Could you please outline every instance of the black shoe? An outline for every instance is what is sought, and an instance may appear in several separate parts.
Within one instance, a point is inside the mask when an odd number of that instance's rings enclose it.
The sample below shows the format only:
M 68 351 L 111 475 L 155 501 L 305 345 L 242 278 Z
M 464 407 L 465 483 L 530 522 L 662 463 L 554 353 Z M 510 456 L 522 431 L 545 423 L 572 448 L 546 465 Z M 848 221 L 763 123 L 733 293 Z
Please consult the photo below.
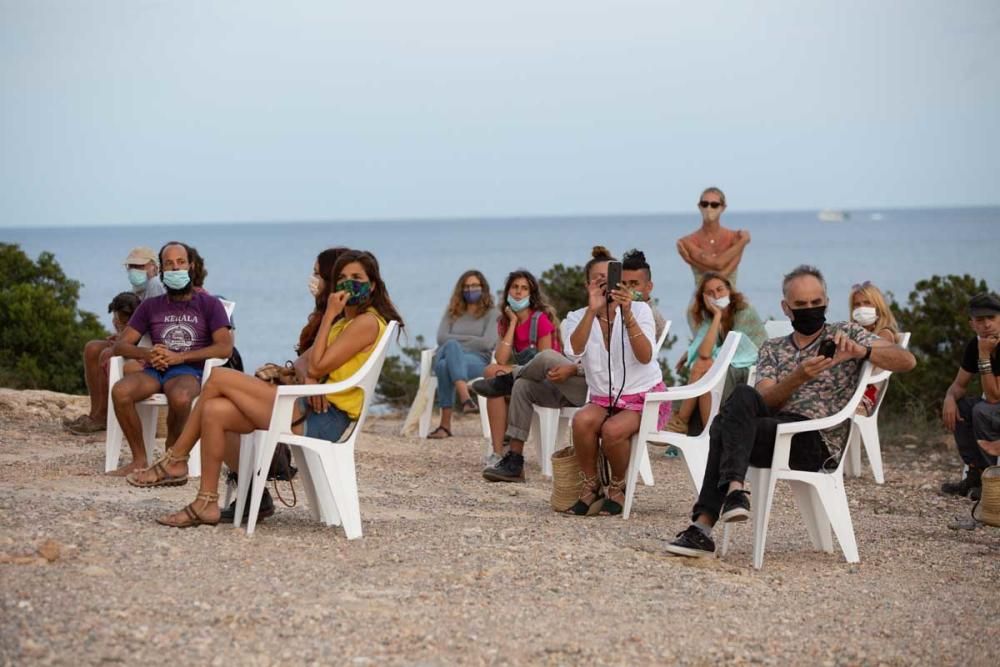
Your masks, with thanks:
M 511 395 L 514 382 L 513 374 L 507 373 L 506 374 L 498 375 L 493 378 L 478 380 L 472 383 L 471 388 L 479 395 L 488 398 L 509 396 Z
M 744 489 L 736 489 L 727 494 L 724 502 L 719 520 L 724 523 L 729 522 L 739 522 L 746 521 L 750 515 L 750 505 L 749 498 L 750 492 Z
M 273 515 L 275 511 L 273 501 L 267 489 L 263 492 L 262 500 L 258 514 L 258 520 L 264 519 Z M 220 523 L 234 523 L 236 501 L 232 501 L 227 508 L 222 510 L 220 514 Z M 250 510 L 250 502 L 248 498 L 244 508 L 242 521 L 248 521 Z
M 496 482 L 510 482 L 523 483 L 525 480 L 523 468 L 524 464 L 524 460 L 523 455 L 512 452 L 507 452 L 503 457 L 495 466 L 487 468 L 482 472 L 483 476 L 487 481 Z
M 690 557 L 704 557 L 713 556 L 715 552 L 715 546 L 714 541 L 698 528 L 691 524 L 687 529 L 678 534 L 676 539 L 666 547 L 666 551 L 673 554 Z
M 946 495 L 955 495 L 968 497 L 974 500 L 978 500 L 981 494 L 981 470 L 974 468 L 969 468 L 966 478 L 958 482 L 946 482 L 941 485 L 941 492 Z

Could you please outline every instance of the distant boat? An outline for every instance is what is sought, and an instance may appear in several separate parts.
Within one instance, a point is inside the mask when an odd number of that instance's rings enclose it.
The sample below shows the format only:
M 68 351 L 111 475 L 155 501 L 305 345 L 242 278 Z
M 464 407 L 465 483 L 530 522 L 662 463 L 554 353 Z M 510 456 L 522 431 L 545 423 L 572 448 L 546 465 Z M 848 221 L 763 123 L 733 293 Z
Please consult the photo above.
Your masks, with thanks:
M 847 211 L 831 209 L 824 209 L 818 213 L 818 220 L 825 222 L 844 222 L 850 219 L 850 215 Z
M 884 215 L 880 213 L 876 212 L 870 214 L 870 220 L 873 221 L 881 221 L 884 219 Z

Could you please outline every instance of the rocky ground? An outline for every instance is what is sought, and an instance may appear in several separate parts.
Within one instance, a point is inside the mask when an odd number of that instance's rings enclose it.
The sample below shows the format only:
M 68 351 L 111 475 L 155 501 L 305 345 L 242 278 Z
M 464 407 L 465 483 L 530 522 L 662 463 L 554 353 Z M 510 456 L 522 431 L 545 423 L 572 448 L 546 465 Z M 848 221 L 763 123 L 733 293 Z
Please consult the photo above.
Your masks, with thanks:
M 840 555 L 814 552 L 786 487 L 777 495 L 763 570 L 752 570 L 749 523 L 737 528 L 727 557 L 694 561 L 664 555 L 663 544 L 684 526 L 693 493 L 682 462 L 652 450 L 656 486 L 639 488 L 633 518 L 564 518 L 548 509 L 549 483 L 531 465 L 527 485 L 487 484 L 479 478 L 481 445 L 472 419 L 457 422 L 457 437 L 437 442 L 398 437 L 399 420 L 372 419 L 358 447 L 358 472 L 365 537 L 348 543 L 339 529 L 318 526 L 301 504 L 263 522 L 253 539 L 230 527 L 177 530 L 158 526 L 152 519 L 193 499 L 195 486 L 143 491 L 103 475 L 103 437 L 77 437 L 62 431 L 59 418 L 82 413 L 85 401 L 55 393 L 0 391 L 0 664 L 20 664 L 537 664 L 910 664 L 995 664 L 1000 606 L 1000 530 L 951 531 L 946 524 L 969 509 L 966 501 L 938 497 L 937 483 L 958 470 L 957 459 L 940 443 L 885 443 L 887 483 L 877 487 L 869 477 L 847 483 L 862 563 L 849 566 Z

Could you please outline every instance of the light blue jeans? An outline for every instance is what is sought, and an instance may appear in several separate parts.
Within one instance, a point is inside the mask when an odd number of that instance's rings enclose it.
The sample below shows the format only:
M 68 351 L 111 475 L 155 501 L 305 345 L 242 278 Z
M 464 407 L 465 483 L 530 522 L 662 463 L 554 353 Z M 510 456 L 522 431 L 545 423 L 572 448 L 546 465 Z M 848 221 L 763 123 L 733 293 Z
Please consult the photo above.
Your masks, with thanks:
M 434 362 L 433 371 L 438 380 L 437 398 L 438 404 L 441 408 L 453 408 L 455 393 L 453 384 L 457 381 L 466 381 L 481 376 L 488 362 L 481 354 L 464 350 L 459 342 L 455 340 L 449 340 L 438 348 Z

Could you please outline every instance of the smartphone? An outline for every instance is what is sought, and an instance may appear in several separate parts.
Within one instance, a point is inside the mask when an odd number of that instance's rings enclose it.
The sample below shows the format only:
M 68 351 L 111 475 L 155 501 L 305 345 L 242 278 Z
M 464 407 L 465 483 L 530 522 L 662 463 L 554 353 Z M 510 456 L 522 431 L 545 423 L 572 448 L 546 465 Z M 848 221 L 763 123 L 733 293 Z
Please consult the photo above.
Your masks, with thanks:
M 837 345 L 833 339 L 825 339 L 820 343 L 818 355 L 828 358 L 833 358 L 837 350 Z
M 614 289 L 617 289 L 622 279 L 622 264 L 618 261 L 609 261 L 607 268 L 607 281 L 605 291 L 609 304 L 611 300 L 610 292 Z

